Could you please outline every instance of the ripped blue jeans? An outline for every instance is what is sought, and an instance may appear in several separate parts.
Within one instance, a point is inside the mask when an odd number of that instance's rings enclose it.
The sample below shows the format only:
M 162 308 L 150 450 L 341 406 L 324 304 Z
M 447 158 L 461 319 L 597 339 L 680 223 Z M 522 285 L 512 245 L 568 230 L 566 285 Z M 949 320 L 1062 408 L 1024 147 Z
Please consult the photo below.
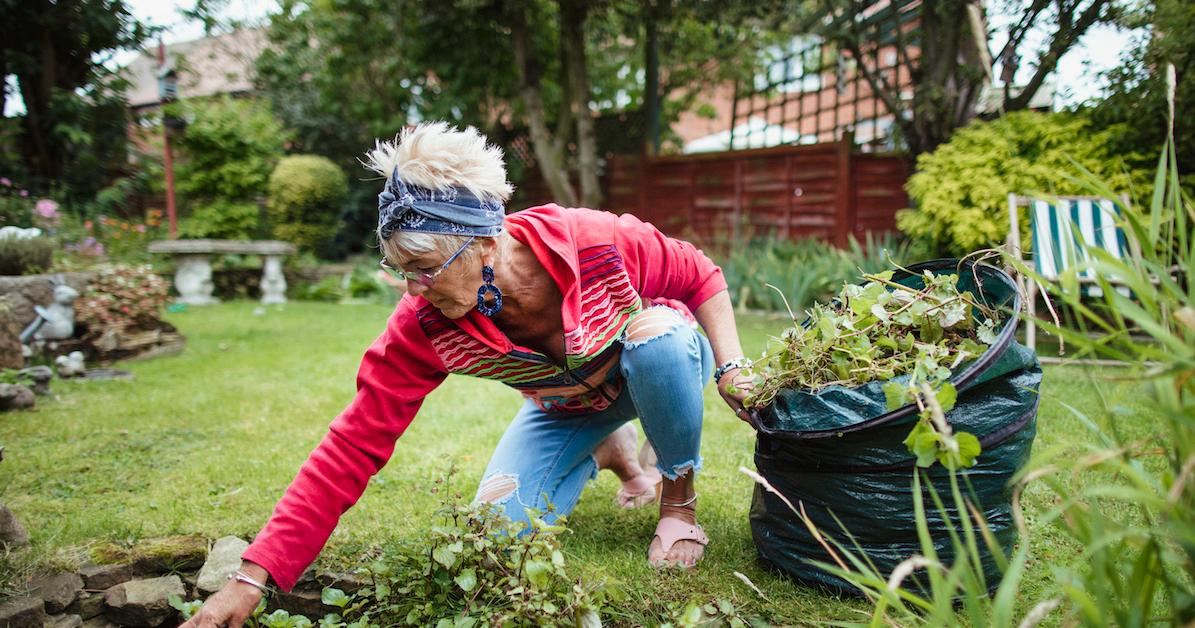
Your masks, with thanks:
M 598 444 L 626 422 L 638 417 L 646 437 L 656 451 L 659 471 L 671 480 L 684 473 L 700 471 L 702 462 L 699 452 L 703 415 L 703 388 L 712 375 L 714 358 L 708 340 L 678 315 L 668 330 L 645 339 L 623 340 L 619 369 L 626 381 L 621 394 L 609 408 L 590 414 L 550 414 L 527 400 L 502 437 L 491 458 L 477 495 L 504 507 L 506 514 L 516 521 L 527 521 L 526 507 L 545 512 L 548 503 L 554 505 L 554 515 L 567 515 L 573 510 L 586 483 L 599 472 L 593 453 Z

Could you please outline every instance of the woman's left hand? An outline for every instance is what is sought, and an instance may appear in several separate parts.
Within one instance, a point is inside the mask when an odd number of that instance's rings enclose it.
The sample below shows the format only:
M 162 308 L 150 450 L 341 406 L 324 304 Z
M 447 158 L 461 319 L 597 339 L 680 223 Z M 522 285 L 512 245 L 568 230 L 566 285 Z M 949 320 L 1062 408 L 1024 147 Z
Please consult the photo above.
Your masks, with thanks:
M 719 392 L 722 397 L 740 419 L 749 423 L 749 410 L 744 407 L 743 402 L 753 391 L 754 385 L 751 377 L 744 373 L 744 369 L 732 369 L 723 374 L 721 379 L 717 384 Z

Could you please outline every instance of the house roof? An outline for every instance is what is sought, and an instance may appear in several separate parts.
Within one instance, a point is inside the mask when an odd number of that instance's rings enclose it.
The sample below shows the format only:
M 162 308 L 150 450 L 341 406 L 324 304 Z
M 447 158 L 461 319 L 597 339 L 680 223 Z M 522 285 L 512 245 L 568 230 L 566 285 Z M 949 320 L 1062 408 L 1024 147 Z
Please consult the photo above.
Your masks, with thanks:
M 220 35 L 167 45 L 166 57 L 179 74 L 178 89 L 180 97 L 196 97 L 244 93 L 252 90 L 253 66 L 255 60 L 268 44 L 263 28 L 245 28 Z M 121 71 L 131 83 L 125 95 L 132 109 L 154 107 L 159 104 L 157 73 L 158 65 L 156 46 L 141 53 Z

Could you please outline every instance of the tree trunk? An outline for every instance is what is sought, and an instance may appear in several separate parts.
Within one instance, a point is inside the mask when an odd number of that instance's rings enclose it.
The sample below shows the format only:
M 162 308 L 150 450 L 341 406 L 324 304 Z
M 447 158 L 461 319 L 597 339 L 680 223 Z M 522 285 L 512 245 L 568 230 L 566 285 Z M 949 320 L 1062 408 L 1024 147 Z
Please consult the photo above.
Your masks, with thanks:
M 568 98 L 571 114 L 575 121 L 577 133 L 578 163 L 581 192 L 580 202 L 583 207 L 596 208 L 600 206 L 602 197 L 598 175 L 597 147 L 593 116 L 589 106 L 590 93 L 587 69 L 584 24 L 588 9 L 588 0 L 559 0 L 561 18 L 561 40 L 564 53 L 564 62 L 568 69 Z
M 932 151 L 951 136 L 956 128 L 966 124 L 975 117 L 975 108 L 980 88 L 986 79 L 988 69 L 979 67 L 979 61 L 984 55 L 976 48 L 978 39 L 972 32 L 972 22 L 967 17 L 979 0 L 958 0 L 950 2 L 923 3 L 921 14 L 922 55 L 913 76 L 913 114 L 914 136 L 908 138 L 910 151 L 915 154 Z
M 526 121 L 530 131 L 533 150 L 542 175 L 556 202 L 570 206 L 577 206 L 577 197 L 568 177 L 563 158 L 564 150 L 563 142 L 554 141 L 549 130 L 540 91 L 540 68 L 533 56 L 524 6 L 517 6 L 511 11 L 510 24 L 516 67 L 519 77 L 519 89 L 524 108 Z

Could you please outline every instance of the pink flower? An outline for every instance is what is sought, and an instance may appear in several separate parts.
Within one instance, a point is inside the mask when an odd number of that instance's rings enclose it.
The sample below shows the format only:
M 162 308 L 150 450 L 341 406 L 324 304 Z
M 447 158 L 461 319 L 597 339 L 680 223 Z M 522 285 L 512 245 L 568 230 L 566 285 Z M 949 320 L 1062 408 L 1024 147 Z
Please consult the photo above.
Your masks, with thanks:
M 37 201 L 35 207 L 35 211 L 41 216 L 48 219 L 56 217 L 59 204 L 50 199 L 42 199 Z
M 6 187 L 10 187 L 13 185 L 12 184 L 11 180 L 6 177 L 0 177 L 0 185 L 2 185 Z
M 135 228 L 139 233 L 145 233 L 146 231 L 146 225 L 142 224 L 138 224 Z
M 23 198 L 25 198 L 29 196 L 29 194 L 28 190 L 26 190 L 22 189 L 21 191 L 20 189 L 19 195 Z

